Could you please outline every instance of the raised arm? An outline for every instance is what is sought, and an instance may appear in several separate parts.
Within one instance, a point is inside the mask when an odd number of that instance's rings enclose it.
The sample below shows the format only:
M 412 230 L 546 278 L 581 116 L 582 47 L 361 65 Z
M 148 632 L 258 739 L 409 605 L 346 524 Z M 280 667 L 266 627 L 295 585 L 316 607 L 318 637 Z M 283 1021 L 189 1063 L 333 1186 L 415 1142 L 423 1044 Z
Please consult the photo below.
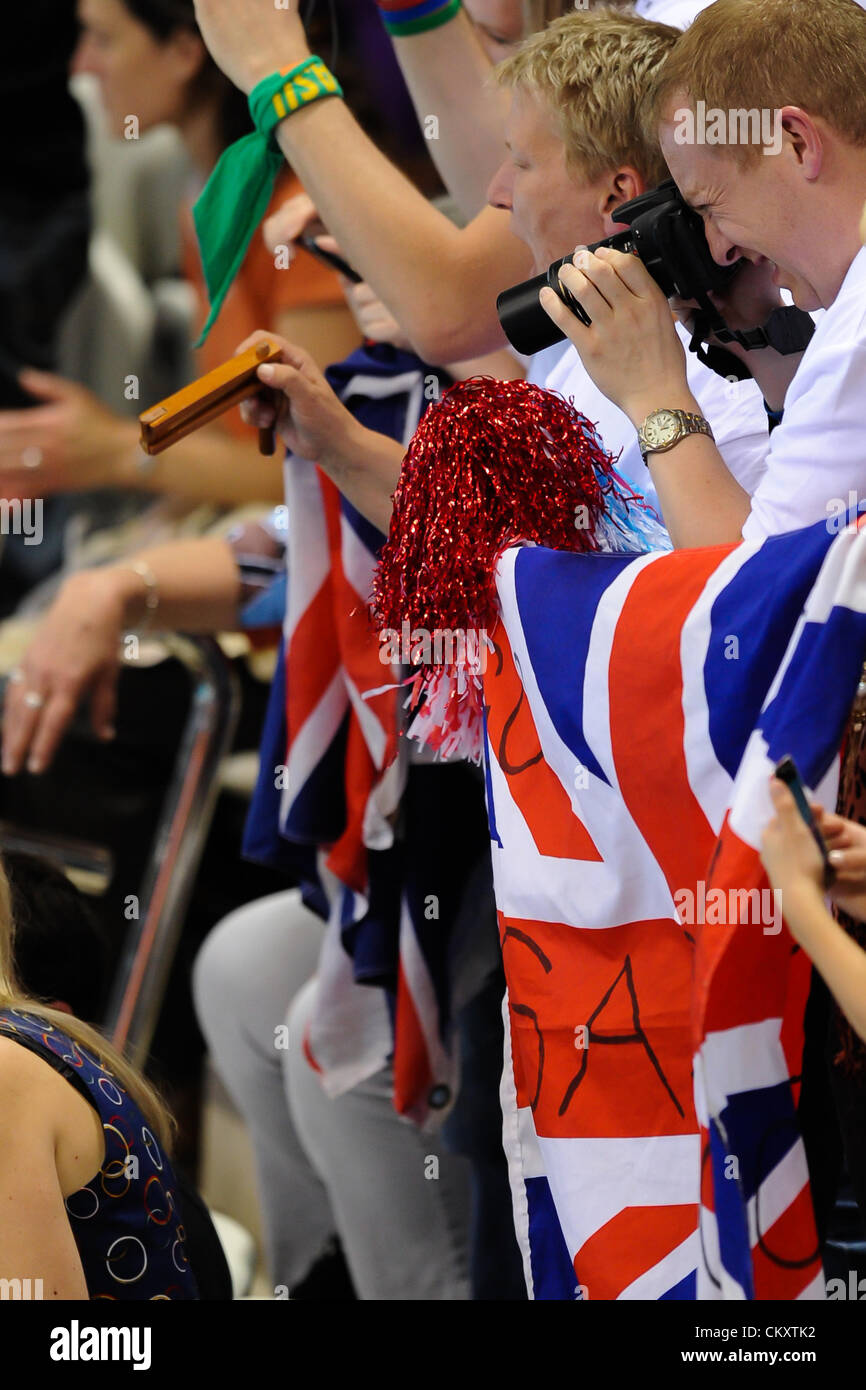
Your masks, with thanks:
M 315 102 L 282 121 L 277 129 L 279 145 L 347 257 L 398 320 L 419 355 L 432 362 L 457 361 L 502 347 L 504 339 L 495 310 L 495 297 L 503 289 L 532 273 L 531 257 L 526 247 L 510 233 L 507 214 L 486 207 L 466 230 L 459 231 L 421 195 L 364 134 L 342 101 L 334 98 Z M 276 69 L 295 67 L 310 55 L 298 16 L 275 10 L 270 0 L 196 0 L 197 19 L 213 56 L 231 79 L 246 92 Z
M 487 187 L 502 158 L 503 132 L 508 102 L 506 93 L 490 83 L 491 61 L 469 16 L 462 8 L 449 22 L 425 32 L 393 39 L 394 47 L 432 156 L 444 183 L 466 218 L 471 218 L 485 205 Z M 503 58 L 511 41 L 518 41 L 521 34 L 500 34 Z

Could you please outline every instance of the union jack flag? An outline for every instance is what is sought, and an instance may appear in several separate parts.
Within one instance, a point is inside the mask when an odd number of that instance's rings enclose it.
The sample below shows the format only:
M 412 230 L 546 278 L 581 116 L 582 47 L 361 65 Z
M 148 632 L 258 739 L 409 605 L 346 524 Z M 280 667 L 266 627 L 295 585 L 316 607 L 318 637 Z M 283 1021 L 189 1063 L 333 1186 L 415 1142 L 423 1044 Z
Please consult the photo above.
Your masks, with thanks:
M 433 1107 L 443 1112 L 456 1089 L 457 1060 L 449 1044 L 448 934 L 457 896 L 446 881 L 437 920 L 426 921 L 421 876 L 439 886 L 449 874 L 429 869 L 430 836 L 416 835 L 409 855 L 394 849 L 396 812 L 413 827 L 403 802 L 410 769 L 408 747 L 399 737 L 406 694 L 400 688 L 401 671 L 382 664 L 368 609 L 374 571 L 383 539 L 312 462 L 293 456 L 286 461 L 288 591 L 280 663 L 272 687 L 261 755 L 261 768 L 243 846 L 248 857 L 278 863 L 299 875 L 306 902 L 328 921 L 318 970 L 316 1001 L 306 1040 L 306 1055 L 329 1094 L 340 1094 L 393 1060 L 395 1108 L 423 1123 Z M 407 444 L 427 406 L 449 380 L 408 352 L 370 343 L 327 372 L 330 383 L 357 420 Z M 463 846 L 439 844 L 444 862 L 462 863 Z M 483 850 L 483 811 L 478 836 Z
M 823 523 L 760 543 L 649 555 L 575 554 L 512 546 L 498 562 L 497 587 L 501 617 L 484 681 L 487 791 L 497 903 L 507 983 L 504 1121 L 518 1232 L 530 1291 L 539 1299 L 787 1299 L 824 1297 L 824 1286 L 797 1110 L 803 1016 L 811 969 L 784 926 L 758 857 L 759 837 L 772 812 L 767 783 L 777 760 L 790 753 L 821 804 L 834 805 L 840 744 L 866 650 L 866 536 L 851 527 L 835 537 Z

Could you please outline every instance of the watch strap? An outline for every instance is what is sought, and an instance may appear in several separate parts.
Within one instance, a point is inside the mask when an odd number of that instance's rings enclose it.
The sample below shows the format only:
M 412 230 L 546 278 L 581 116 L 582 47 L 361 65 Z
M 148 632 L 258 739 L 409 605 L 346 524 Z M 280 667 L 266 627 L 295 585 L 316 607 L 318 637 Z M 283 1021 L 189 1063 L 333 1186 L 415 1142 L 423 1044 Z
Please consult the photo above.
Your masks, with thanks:
M 714 441 L 714 435 L 708 420 L 704 416 L 676 408 L 660 407 L 657 411 L 653 411 L 642 424 L 638 432 L 639 445 L 645 464 L 649 452 L 667 452 L 683 439 L 693 434 L 703 434 Z M 647 421 L 662 411 L 676 417 L 680 426 L 680 432 L 667 444 L 650 448 L 645 445 L 644 431 Z

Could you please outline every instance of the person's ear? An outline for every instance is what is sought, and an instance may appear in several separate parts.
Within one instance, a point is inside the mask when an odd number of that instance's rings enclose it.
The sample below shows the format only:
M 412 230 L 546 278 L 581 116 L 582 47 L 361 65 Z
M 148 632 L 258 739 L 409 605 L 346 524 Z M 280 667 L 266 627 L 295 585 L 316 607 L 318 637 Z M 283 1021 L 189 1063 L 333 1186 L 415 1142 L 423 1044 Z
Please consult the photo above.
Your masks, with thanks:
M 606 236 L 623 229 L 623 224 L 615 222 L 613 218 L 614 211 L 625 203 L 642 194 L 646 189 L 646 183 L 641 174 L 631 166 L 623 166 L 604 179 L 602 183 L 599 205 L 599 212 L 605 222 Z
M 178 81 L 189 82 L 195 79 L 201 71 L 208 57 L 207 50 L 199 35 L 192 30 L 180 27 L 167 38 L 164 45 L 166 56 L 170 59 L 174 76 Z
M 781 125 L 781 146 L 787 148 L 805 177 L 811 182 L 820 175 L 824 157 L 824 141 L 819 127 L 812 116 L 801 108 L 788 106 L 773 114 L 776 126 Z M 774 139 L 779 139 L 775 132 Z

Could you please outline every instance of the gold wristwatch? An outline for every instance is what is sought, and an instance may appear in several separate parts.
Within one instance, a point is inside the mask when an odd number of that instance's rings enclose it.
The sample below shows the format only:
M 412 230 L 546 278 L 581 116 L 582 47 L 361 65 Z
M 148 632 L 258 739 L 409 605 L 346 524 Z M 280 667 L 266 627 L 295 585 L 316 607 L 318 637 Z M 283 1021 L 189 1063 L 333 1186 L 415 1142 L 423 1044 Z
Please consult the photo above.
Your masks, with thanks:
M 666 452 L 690 434 L 701 433 L 715 440 L 710 424 L 703 416 L 672 408 L 662 408 L 655 410 L 648 415 L 638 430 L 638 439 L 643 459 L 646 464 L 648 453 Z

